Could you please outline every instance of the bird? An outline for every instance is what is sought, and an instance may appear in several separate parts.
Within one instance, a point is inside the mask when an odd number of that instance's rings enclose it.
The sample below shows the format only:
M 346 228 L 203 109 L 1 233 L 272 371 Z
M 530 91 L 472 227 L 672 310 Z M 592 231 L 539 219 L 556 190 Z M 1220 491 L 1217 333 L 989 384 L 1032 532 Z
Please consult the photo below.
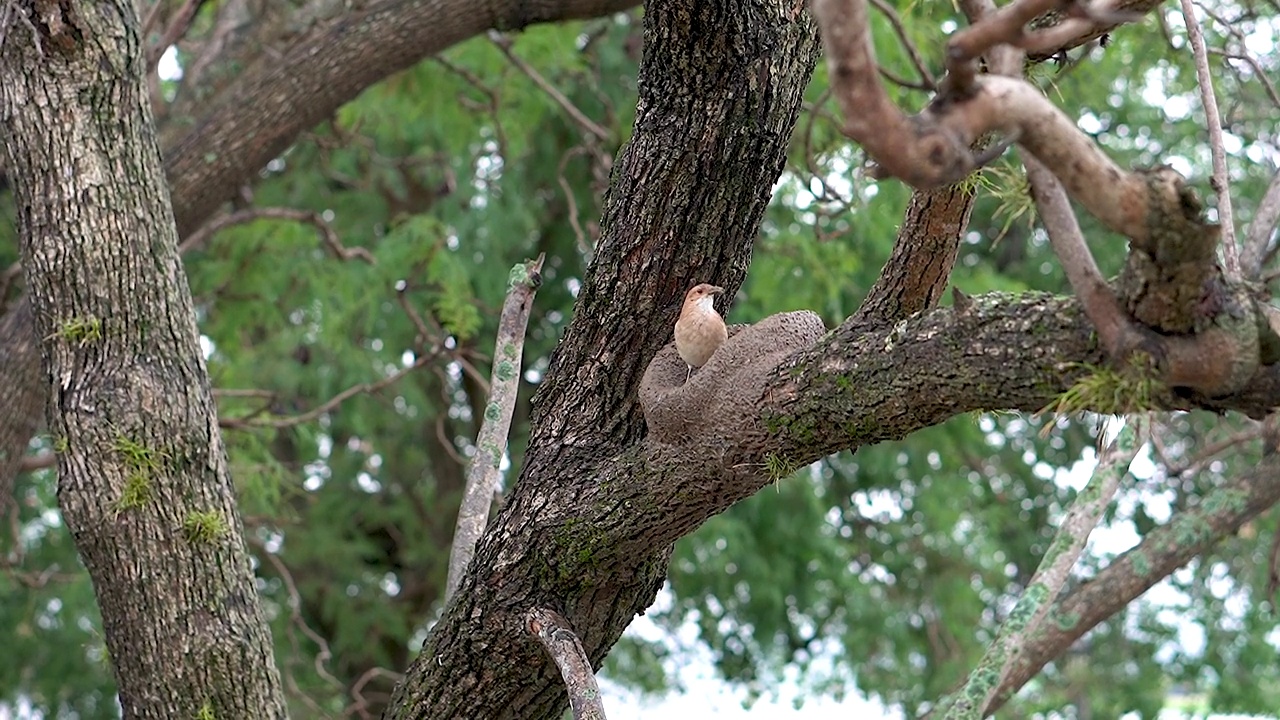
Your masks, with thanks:
M 675 324 L 674 337 L 677 351 L 682 360 L 689 366 L 688 381 L 694 369 L 704 366 L 714 353 L 727 339 L 727 328 L 721 316 L 714 308 L 714 298 L 724 292 L 723 288 L 702 282 L 687 291 L 679 318 Z

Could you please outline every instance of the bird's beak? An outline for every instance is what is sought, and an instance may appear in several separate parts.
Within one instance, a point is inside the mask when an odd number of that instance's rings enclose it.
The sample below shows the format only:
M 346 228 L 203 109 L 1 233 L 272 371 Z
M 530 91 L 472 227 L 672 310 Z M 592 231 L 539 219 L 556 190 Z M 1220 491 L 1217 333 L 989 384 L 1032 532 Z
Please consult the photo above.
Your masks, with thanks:
M 724 294 L 724 288 L 716 286 L 712 286 L 710 289 L 710 294 L 718 296 Z

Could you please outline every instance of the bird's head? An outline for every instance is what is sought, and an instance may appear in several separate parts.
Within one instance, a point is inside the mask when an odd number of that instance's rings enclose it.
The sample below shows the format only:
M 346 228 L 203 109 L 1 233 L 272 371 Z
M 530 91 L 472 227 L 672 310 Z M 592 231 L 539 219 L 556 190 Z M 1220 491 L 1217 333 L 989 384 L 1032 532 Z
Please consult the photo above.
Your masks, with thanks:
M 704 283 L 695 286 L 688 291 L 685 298 L 685 306 L 694 305 L 706 310 L 713 310 L 714 298 L 724 292 L 724 288 Z

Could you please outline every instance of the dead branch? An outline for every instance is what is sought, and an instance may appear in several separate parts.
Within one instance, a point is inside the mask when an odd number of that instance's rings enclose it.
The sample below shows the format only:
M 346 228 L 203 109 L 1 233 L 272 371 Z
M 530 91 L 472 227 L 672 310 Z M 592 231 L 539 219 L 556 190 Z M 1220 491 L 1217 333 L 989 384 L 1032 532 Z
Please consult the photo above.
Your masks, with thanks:
M 1280 95 L 1268 77 L 1268 73 L 1253 54 L 1248 49 L 1245 36 L 1234 23 L 1223 17 L 1205 3 L 1196 1 L 1195 5 L 1209 17 L 1213 19 L 1222 29 L 1233 37 L 1239 45 L 1240 51 L 1236 53 L 1214 48 L 1208 48 L 1209 54 L 1217 54 L 1228 60 L 1241 60 L 1247 64 L 1253 72 L 1253 78 L 1260 82 L 1266 95 L 1272 104 L 1280 109 Z
M 1054 251 L 1061 261 L 1070 286 L 1081 302 L 1086 314 L 1097 330 L 1100 342 L 1110 357 L 1118 357 L 1141 341 L 1131 319 L 1126 315 L 1096 264 L 1088 247 L 1062 186 L 1048 169 L 1031 156 L 1023 158 L 1038 216 L 1044 225 Z
M 500 463 L 505 452 L 519 384 L 524 337 L 535 293 L 541 282 L 541 271 L 546 256 L 540 254 L 537 259 L 517 265 L 511 271 L 508 293 L 501 312 L 493 359 L 489 398 L 476 442 L 476 450 L 468 468 L 465 491 L 459 512 L 450 558 L 444 599 L 447 603 L 456 591 L 475 551 L 476 545 L 487 524 L 492 500 L 498 485 Z
M 545 608 L 536 607 L 529 610 L 525 616 L 528 631 L 536 637 L 559 668 L 567 689 L 574 720 L 605 720 L 606 716 L 592 667 L 580 640 L 565 618 L 555 611 Z

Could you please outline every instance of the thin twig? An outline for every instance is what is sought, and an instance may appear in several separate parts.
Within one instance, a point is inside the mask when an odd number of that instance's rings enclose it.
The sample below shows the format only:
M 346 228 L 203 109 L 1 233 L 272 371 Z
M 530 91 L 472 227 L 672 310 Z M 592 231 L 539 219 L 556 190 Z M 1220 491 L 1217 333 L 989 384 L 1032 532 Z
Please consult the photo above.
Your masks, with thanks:
M 938 86 L 936 80 L 925 64 L 917 48 L 910 38 L 897 11 L 884 0 L 871 0 L 872 5 L 884 15 L 890 23 L 898 37 L 901 44 L 907 53 L 920 78 L 920 84 L 926 89 L 933 90 Z M 882 67 L 880 72 L 886 72 Z
M 436 436 L 441 446 L 450 457 L 457 463 L 464 466 L 466 465 L 466 459 L 459 454 L 456 449 L 452 440 L 447 437 L 445 430 L 445 415 L 438 415 L 434 424 Z
M 1256 424 L 1206 446 L 1193 458 L 1177 465 L 1166 463 L 1166 474 L 1173 477 L 1181 476 L 1197 470 L 1218 455 L 1235 446 L 1256 440 L 1262 437 L 1264 430 L 1263 424 Z
M 1197 78 L 1208 128 L 1213 171 L 1211 183 L 1218 200 L 1218 217 L 1221 228 L 1221 244 L 1226 274 L 1230 277 L 1241 278 L 1241 264 L 1236 239 L 1230 193 L 1230 185 L 1223 140 L 1221 120 L 1216 97 L 1213 87 L 1203 35 L 1194 11 L 1192 0 L 1180 0 L 1183 17 L 1194 56 Z
M 579 638 L 565 618 L 558 613 L 547 608 L 536 607 L 530 609 L 525 616 L 528 631 L 535 636 L 557 665 L 566 686 L 574 720 L 605 720 L 606 717 L 599 689 L 589 660 Z
M 157 63 L 167 49 L 176 43 L 185 35 L 196 15 L 206 0 L 187 0 L 176 14 L 157 45 L 148 50 L 147 65 L 148 70 L 155 68 Z
M 156 0 L 149 9 L 141 27 L 140 35 L 144 40 L 154 28 L 158 20 L 161 11 L 167 4 L 167 0 Z
M 374 393 L 396 382 L 415 370 L 425 365 L 436 358 L 439 354 L 427 354 L 420 356 L 410 365 L 376 382 L 370 383 L 361 383 L 350 387 L 334 396 L 324 403 L 307 412 L 297 415 L 259 419 L 253 417 L 263 412 L 260 410 L 245 418 L 222 418 L 219 422 L 221 428 L 228 429 L 237 429 L 249 427 L 265 427 L 277 429 L 287 428 L 310 422 L 335 409 L 347 400 L 357 395 Z
M 1215 48 L 1207 48 L 1209 54 L 1220 56 L 1226 60 L 1242 60 L 1250 66 L 1254 73 L 1253 78 L 1259 81 L 1272 104 L 1280 109 L 1280 95 L 1259 62 L 1249 52 L 1233 53 Z M 1237 75 L 1241 74 L 1239 70 L 1226 63 L 1235 71 Z
M 557 175 L 557 180 L 565 196 L 570 224 L 574 231 L 578 246 L 584 257 L 585 261 L 589 263 L 593 250 L 593 242 L 589 241 L 581 225 L 578 215 L 578 209 L 574 193 L 565 176 L 565 169 L 569 160 L 576 156 L 588 153 L 585 148 L 578 146 L 565 153 L 559 164 Z
M 1252 68 L 1255 78 L 1260 81 L 1272 104 L 1280 108 L 1280 95 L 1270 80 L 1266 71 L 1252 54 L 1248 51 L 1246 36 L 1237 28 L 1237 24 L 1224 18 L 1202 2 L 1196 1 L 1195 5 L 1203 12 L 1212 19 L 1237 41 L 1241 49 L 1240 54 L 1236 54 L 1208 47 L 1209 54 L 1218 54 L 1227 59 L 1236 59 L 1243 60 Z
M 363 693 L 364 687 L 375 678 L 381 677 L 390 680 L 394 683 L 398 683 L 404 678 L 402 674 L 380 667 L 372 667 L 363 673 L 352 686 L 351 692 L 354 702 L 345 709 L 344 715 L 350 715 L 358 712 L 361 718 L 372 718 L 367 709 L 370 703 Z
M 300 629 L 305 636 L 317 645 L 317 653 L 314 662 L 314 667 L 319 677 L 336 687 L 343 688 L 343 683 L 330 673 L 326 666 L 332 657 L 332 653 L 326 640 L 306 623 L 301 611 L 302 602 L 300 593 L 290 571 L 279 557 L 265 548 L 261 543 L 251 540 L 254 544 L 259 546 L 262 551 L 259 556 L 264 558 L 270 563 L 285 586 L 288 597 L 287 605 L 290 610 L 291 623 Z
M 527 76 L 557 104 L 561 107 L 578 126 L 599 140 L 606 140 L 609 136 L 609 132 L 591 119 L 536 70 L 511 50 L 512 41 L 498 32 L 490 32 L 489 39 L 508 59 L 514 65 Z
M 446 604 L 458 589 L 488 520 L 494 494 L 498 484 L 500 463 L 505 452 L 519 384 L 524 337 L 535 293 L 541 282 L 541 271 L 546 256 L 540 254 L 537 259 L 516 265 L 511 271 L 508 292 L 501 312 L 492 365 L 492 381 L 483 421 L 476 439 L 476 449 L 468 468 L 464 496 L 459 511 L 453 545 L 449 558 L 445 597 Z
M 1093 475 L 1073 501 L 1040 564 L 1019 601 L 1004 622 L 996 639 L 989 647 L 977 667 L 969 674 L 964 687 L 943 701 L 939 709 L 945 710 L 944 719 L 975 719 L 985 716 L 986 707 L 1016 662 L 1027 638 L 1034 634 L 1060 593 L 1090 534 L 1104 514 L 1141 445 L 1135 419 L 1129 418 L 1114 441 L 1100 453 Z
M 56 453 L 50 452 L 41 452 L 40 454 L 24 456 L 19 466 L 18 471 L 24 473 L 52 467 L 56 465 L 57 459 Z
M 214 219 L 187 237 L 179 246 L 179 251 L 183 253 L 203 245 L 214 234 L 228 227 L 261 219 L 287 220 L 311 224 L 317 229 L 323 242 L 337 258 L 346 261 L 358 258 L 371 265 L 376 264 L 376 260 L 368 250 L 358 246 L 349 248 L 343 245 L 337 233 L 330 224 L 317 213 L 310 211 L 287 207 L 252 207 L 229 213 Z

